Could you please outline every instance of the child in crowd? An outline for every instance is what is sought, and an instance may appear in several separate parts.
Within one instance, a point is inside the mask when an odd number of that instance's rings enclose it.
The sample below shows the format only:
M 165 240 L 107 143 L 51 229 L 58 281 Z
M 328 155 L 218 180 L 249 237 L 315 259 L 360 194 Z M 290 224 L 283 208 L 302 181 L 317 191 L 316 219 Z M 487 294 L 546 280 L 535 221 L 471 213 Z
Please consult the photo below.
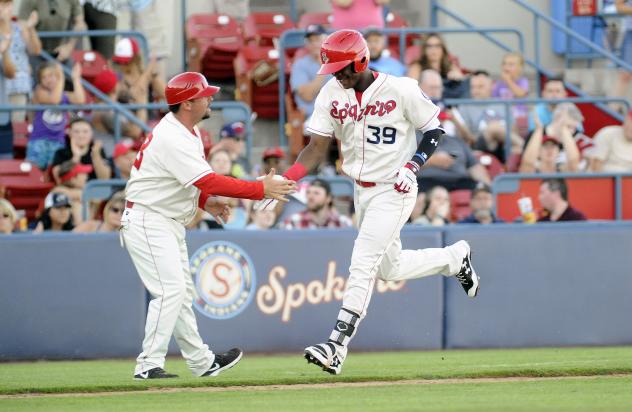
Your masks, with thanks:
M 68 123 L 68 113 L 60 110 L 49 109 L 35 112 L 33 123 L 33 129 L 27 145 L 26 159 L 36 164 L 40 169 L 45 170 L 50 164 L 56 151 L 65 147 L 65 130 Z M 72 70 L 73 92 L 64 92 L 64 76 L 61 66 L 55 62 L 48 62 L 40 65 L 37 75 L 38 84 L 35 88 L 32 103 L 37 104 L 61 105 L 70 103 L 75 104 L 83 104 L 85 100 L 85 93 L 81 81 L 81 66 L 76 63 Z
M 501 79 L 495 83 L 492 93 L 492 97 L 506 99 L 527 98 L 529 91 L 529 80 L 523 75 L 524 67 L 524 59 L 522 55 L 518 53 L 513 52 L 504 55 L 501 66 Z M 517 122 L 528 120 L 529 111 L 527 105 L 514 105 L 512 111 L 514 118 Z

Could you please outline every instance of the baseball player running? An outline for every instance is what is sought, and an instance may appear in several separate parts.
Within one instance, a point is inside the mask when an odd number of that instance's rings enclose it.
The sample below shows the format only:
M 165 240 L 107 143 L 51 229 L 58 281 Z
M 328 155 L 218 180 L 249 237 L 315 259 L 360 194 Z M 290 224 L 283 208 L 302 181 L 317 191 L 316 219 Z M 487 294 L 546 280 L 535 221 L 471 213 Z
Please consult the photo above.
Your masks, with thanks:
M 249 182 L 215 174 L 206 161 L 197 123 L 209 115 L 212 96 L 219 91 L 218 87 L 210 86 L 201 74 L 187 71 L 172 78 L 164 89 L 170 112 L 158 124 L 147 138 L 139 151 L 126 187 L 126 207 L 121 222 L 121 239 L 128 251 L 142 281 L 152 296 L 148 309 L 142 351 L 138 357 L 134 376 L 135 380 L 177 377 L 163 370 L 169 341 L 173 334 L 191 372 L 196 376 L 215 376 L 236 364 L 242 357 L 242 349 L 234 348 L 225 353 L 215 354 L 201 341 L 192 307 L 193 286 L 189 270 L 189 262 L 185 236 L 185 226 L 194 216 L 198 207 L 207 211 L 219 220 L 225 219 L 229 212 L 228 206 L 216 199 L 213 195 L 253 199 L 269 198 L 279 200 L 294 190 L 295 183 L 285 180 L 273 180 L 274 170 L 261 181 Z
M 314 112 L 308 124 L 312 139 L 299 155 L 296 162 L 285 174 L 288 179 L 298 181 L 317 165 L 325 155 L 332 137 L 340 138 L 343 161 L 342 170 L 356 181 L 354 200 L 359 229 L 352 253 L 349 279 L 335 326 L 326 343 L 310 346 L 305 349 L 305 359 L 332 374 L 340 374 L 347 352 L 347 348 L 367 310 L 376 278 L 388 281 L 406 280 L 437 274 L 456 277 L 469 297 L 475 297 L 479 288 L 479 279 L 472 266 L 469 244 L 462 240 L 448 247 L 417 250 L 401 250 L 400 231 L 410 216 L 417 196 L 416 175 L 435 150 L 443 133 L 437 118 L 439 110 L 422 92 L 416 81 L 410 78 L 399 78 L 368 70 L 369 54 L 366 42 L 359 32 L 352 30 L 340 30 L 330 35 L 321 46 L 322 65 L 318 73 L 335 75 L 323 87 L 316 98 Z M 423 137 L 417 147 L 415 130 L 423 131 Z

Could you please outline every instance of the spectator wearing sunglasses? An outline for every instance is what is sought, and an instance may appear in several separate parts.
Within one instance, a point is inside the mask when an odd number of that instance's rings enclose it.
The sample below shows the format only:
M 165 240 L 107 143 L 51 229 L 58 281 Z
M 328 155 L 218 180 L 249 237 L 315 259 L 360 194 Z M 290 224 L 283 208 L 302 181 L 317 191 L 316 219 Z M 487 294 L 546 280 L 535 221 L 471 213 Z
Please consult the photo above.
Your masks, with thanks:
M 89 220 L 80 224 L 74 228 L 73 232 L 82 233 L 109 232 L 113 232 L 119 230 L 120 226 L 120 222 L 124 208 L 124 192 L 115 192 L 106 203 L 103 212 L 102 220 Z

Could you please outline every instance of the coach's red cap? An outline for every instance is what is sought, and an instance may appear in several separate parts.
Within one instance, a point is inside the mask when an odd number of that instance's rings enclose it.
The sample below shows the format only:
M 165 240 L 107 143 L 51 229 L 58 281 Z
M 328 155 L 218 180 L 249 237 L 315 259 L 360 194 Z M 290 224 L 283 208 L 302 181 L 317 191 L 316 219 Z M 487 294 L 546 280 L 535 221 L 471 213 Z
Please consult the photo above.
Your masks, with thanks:
M 168 105 L 173 105 L 181 103 L 188 100 L 211 96 L 217 93 L 221 89 L 218 87 L 209 85 L 206 79 L 202 74 L 195 72 L 185 72 L 175 76 L 171 79 L 170 79 L 165 88 L 165 94 Z

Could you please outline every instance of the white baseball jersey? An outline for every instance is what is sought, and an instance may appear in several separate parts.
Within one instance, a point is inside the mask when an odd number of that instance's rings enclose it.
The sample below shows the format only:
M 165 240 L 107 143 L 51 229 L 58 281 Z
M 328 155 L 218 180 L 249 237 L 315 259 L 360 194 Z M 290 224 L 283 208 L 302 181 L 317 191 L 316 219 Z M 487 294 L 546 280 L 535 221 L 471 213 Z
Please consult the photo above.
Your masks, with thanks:
M 194 134 L 178 121 L 172 113 L 168 113 L 156 126 L 139 151 L 126 187 L 126 199 L 184 224 L 188 223 L 194 216 L 198 207 L 198 200 L 200 192 L 193 184 L 202 177 L 214 172 L 205 159 L 203 145 L 196 125 Z
M 320 91 L 316 99 L 314 111 L 306 129 L 311 133 L 329 137 L 334 136 L 340 140 L 343 159 L 342 171 L 356 180 L 379 183 L 388 183 L 396 181 L 396 173 L 414 154 L 417 148 L 415 129 L 425 131 L 437 128 L 441 125 L 438 120 L 439 108 L 423 94 L 416 80 L 405 77 L 395 77 L 378 72 L 378 76 L 374 81 L 363 93 L 359 104 L 354 89 L 344 89 L 334 77 L 328 81 Z

